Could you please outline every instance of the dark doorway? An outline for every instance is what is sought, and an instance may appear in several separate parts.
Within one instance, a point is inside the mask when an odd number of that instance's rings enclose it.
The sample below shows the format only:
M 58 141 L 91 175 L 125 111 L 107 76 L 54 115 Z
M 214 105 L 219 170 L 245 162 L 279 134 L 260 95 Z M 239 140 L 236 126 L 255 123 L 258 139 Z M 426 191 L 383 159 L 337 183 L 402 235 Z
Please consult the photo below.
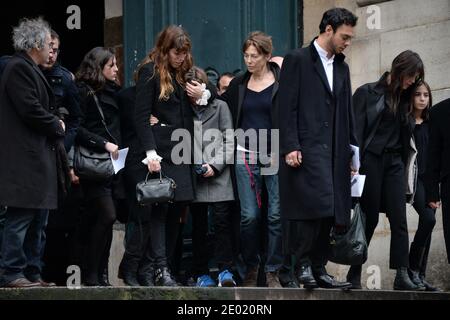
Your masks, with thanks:
M 25 17 L 30 18 L 41 16 L 50 23 L 52 27 L 61 37 L 61 52 L 60 59 L 62 64 L 73 72 L 75 72 L 84 56 L 92 48 L 98 46 L 103 46 L 104 41 L 104 20 L 105 16 L 104 1 L 68 0 L 50 1 L 36 0 L 34 1 L 11 1 L 0 4 L 0 48 L 0 55 L 10 55 L 14 53 L 12 45 L 11 35 L 13 27 L 17 25 L 20 19 Z M 72 16 L 72 12 L 67 13 L 68 8 L 73 5 L 80 7 L 80 14 L 81 28 L 70 30 L 67 25 L 68 19 Z

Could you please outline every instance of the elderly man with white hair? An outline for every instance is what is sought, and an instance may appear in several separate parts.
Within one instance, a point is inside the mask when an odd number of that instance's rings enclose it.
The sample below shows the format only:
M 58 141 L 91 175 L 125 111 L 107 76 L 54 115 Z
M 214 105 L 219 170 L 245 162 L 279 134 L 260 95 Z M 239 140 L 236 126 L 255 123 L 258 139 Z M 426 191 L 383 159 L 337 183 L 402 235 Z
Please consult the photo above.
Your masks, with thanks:
M 49 209 L 56 209 L 58 196 L 57 151 L 57 141 L 64 137 L 65 124 L 55 116 L 54 98 L 50 87 L 38 66 L 47 63 L 53 52 L 49 24 L 39 18 L 31 20 L 25 19 L 13 30 L 13 44 L 16 52 L 5 68 L 0 84 L 0 144 L 2 148 L 2 155 L 0 159 L 0 203 L 7 206 L 1 251 L 1 265 L 0 287 L 23 288 L 49 285 L 41 279 L 41 234 L 46 225 Z

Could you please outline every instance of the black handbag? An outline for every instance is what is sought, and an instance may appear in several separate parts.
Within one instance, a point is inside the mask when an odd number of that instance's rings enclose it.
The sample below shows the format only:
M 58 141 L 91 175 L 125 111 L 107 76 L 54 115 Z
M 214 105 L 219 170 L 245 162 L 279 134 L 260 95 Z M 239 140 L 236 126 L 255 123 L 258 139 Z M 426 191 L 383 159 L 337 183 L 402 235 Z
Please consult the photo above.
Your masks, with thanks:
M 175 194 L 176 184 L 174 180 L 165 176 L 160 170 L 160 177 L 156 179 L 148 179 L 150 174 L 148 172 L 146 179 L 136 185 L 136 194 L 138 205 L 145 206 L 157 203 L 164 203 L 173 201 Z
M 365 235 L 365 217 L 362 211 L 359 202 L 355 207 L 353 216 L 349 230 L 343 234 L 338 234 L 332 229 L 330 241 L 331 247 L 329 260 L 335 263 L 345 265 L 361 265 L 366 262 L 368 254 L 368 247 Z
M 102 181 L 110 179 L 115 173 L 110 153 L 106 151 L 99 152 L 80 145 L 76 145 L 75 148 L 73 166 L 75 174 L 82 179 L 98 181 Z M 95 102 L 97 108 L 101 117 L 102 123 L 106 131 L 112 140 L 115 141 L 106 125 L 104 114 L 101 108 L 97 97 L 91 87 L 87 86 Z

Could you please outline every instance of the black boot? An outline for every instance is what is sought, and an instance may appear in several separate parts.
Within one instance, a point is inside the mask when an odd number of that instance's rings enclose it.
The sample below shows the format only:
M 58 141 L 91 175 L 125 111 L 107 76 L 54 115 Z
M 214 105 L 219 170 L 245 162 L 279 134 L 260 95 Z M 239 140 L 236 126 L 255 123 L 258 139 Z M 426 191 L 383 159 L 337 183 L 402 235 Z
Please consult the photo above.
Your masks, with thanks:
M 419 287 L 413 283 L 409 277 L 407 268 L 405 267 L 400 267 L 402 268 L 398 268 L 394 282 L 394 290 L 410 291 L 414 291 L 419 290 Z
M 164 268 L 158 268 L 155 272 L 155 283 L 157 286 L 166 287 L 176 287 L 178 286 L 176 282 L 172 277 L 168 268 L 166 267 L 162 267 Z
M 139 270 L 137 276 L 138 283 L 142 286 L 149 287 L 154 287 L 155 285 L 155 273 L 153 269 L 154 268 L 144 268 L 146 269 Z
M 123 280 L 124 283 L 128 286 L 140 286 L 139 282 L 138 281 L 137 274 L 138 264 L 136 263 L 131 263 L 134 261 L 129 261 L 129 258 L 128 260 L 125 254 L 124 256 L 119 267 L 118 276 L 118 278 Z
M 422 282 L 425 287 L 425 290 L 431 292 L 441 292 L 442 290 L 434 286 L 427 281 L 425 279 L 425 275 L 421 273 L 420 272 L 419 276 Z
M 318 288 L 318 285 L 313 275 L 312 269 L 310 265 L 301 265 L 299 269 L 299 270 L 296 271 L 296 276 L 299 284 L 303 284 L 304 288 L 307 289 L 311 289 Z
M 108 269 L 106 268 L 99 274 L 98 279 L 99 277 L 99 282 L 100 286 L 105 287 L 112 287 L 111 283 L 109 281 Z
M 346 280 L 352 285 L 350 289 L 355 289 L 357 290 L 362 289 L 361 280 L 362 266 L 360 265 L 353 265 L 355 266 L 351 266 L 347 274 Z
M 419 276 L 419 271 L 422 264 L 425 251 L 425 249 L 427 248 L 418 246 L 415 242 L 413 242 L 410 247 L 409 260 L 410 268 L 408 269 L 408 273 L 411 280 L 419 289 L 417 290 L 423 291 L 426 289 L 425 286 Z

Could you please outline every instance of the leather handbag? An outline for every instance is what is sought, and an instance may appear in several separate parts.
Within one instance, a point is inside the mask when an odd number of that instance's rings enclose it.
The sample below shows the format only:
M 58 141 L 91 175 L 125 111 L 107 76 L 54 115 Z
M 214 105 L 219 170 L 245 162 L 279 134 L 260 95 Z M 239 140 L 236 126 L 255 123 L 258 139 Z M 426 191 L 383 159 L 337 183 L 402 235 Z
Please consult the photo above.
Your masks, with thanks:
M 111 159 L 110 153 L 106 152 L 97 152 L 80 145 L 75 147 L 74 160 L 73 167 L 76 175 L 82 179 L 98 181 L 103 181 L 108 179 L 112 177 L 115 173 Z
M 346 265 L 361 265 L 366 262 L 368 254 L 368 247 L 365 235 L 365 216 L 358 202 L 355 207 L 353 216 L 349 230 L 343 234 L 338 234 L 333 230 L 331 233 L 330 245 L 331 245 L 329 260 L 334 263 Z
M 97 181 L 102 181 L 107 180 L 112 177 L 115 173 L 110 154 L 108 151 L 99 152 L 80 145 L 76 145 L 75 147 L 73 167 L 76 175 L 82 179 Z M 100 115 L 104 128 L 112 140 L 116 141 L 107 127 L 104 114 L 101 108 L 96 94 L 90 86 L 86 85 L 93 98 Z
M 148 179 L 150 174 L 148 173 L 145 180 L 141 182 L 136 185 L 136 194 L 138 205 L 145 206 L 157 203 L 164 203 L 173 201 L 175 194 L 176 184 L 174 180 L 165 176 L 160 170 L 160 177 L 155 179 Z

